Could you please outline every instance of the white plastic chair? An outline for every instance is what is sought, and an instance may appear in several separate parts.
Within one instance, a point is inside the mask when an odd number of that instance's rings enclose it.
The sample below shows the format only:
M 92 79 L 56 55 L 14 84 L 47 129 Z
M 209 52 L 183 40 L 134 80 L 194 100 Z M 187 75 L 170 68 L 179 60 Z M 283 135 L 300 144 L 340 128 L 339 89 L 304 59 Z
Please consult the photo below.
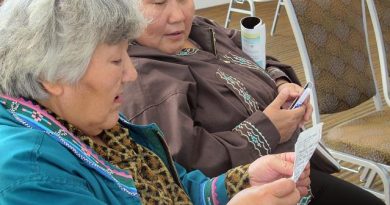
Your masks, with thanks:
M 324 1 L 302 0 L 284 0 L 284 4 L 297 43 L 305 74 L 306 80 L 315 83 L 311 100 L 313 107 L 313 124 L 321 123 L 320 114 L 329 114 L 347 110 L 357 105 L 351 103 L 355 98 L 352 94 L 346 99 L 336 95 L 346 91 L 347 87 L 340 84 L 346 81 L 355 80 L 357 85 L 367 84 L 370 90 L 366 96 L 356 96 L 364 102 L 372 97 L 377 111 L 340 124 L 330 129 L 327 135 L 323 136 L 324 141 L 336 159 L 352 163 L 364 168 L 361 177 L 366 183 L 361 187 L 384 200 L 386 204 L 390 205 L 390 163 L 384 163 L 390 149 L 385 150 L 382 154 L 383 147 L 390 146 L 390 132 L 377 136 L 374 131 L 383 128 L 389 130 L 387 123 L 390 119 L 390 112 L 383 109 L 369 51 L 367 28 L 365 16 L 365 0 L 360 1 L 350 1 L 330 0 Z M 361 81 L 342 77 L 361 68 L 365 69 L 371 67 L 362 74 L 373 79 Z M 379 192 L 371 188 L 376 174 L 380 177 L 384 187 L 384 192 Z M 346 37 L 342 35 L 347 35 L 346 41 L 352 39 L 354 43 L 359 44 L 359 48 L 366 48 L 366 50 L 351 49 L 350 45 L 339 43 L 338 39 Z M 344 62 L 337 59 L 353 55 L 355 51 L 360 53 L 362 58 L 354 58 L 357 62 Z M 340 74 L 332 78 L 327 76 L 327 69 Z M 337 14 L 339 18 L 327 19 L 332 17 L 329 10 Z M 361 21 L 352 14 L 360 13 Z M 331 4 L 351 4 L 336 7 Z M 371 14 L 374 6 L 369 6 Z M 351 22 L 358 23 L 350 27 Z M 359 143 L 365 140 L 370 143 Z M 345 26 L 349 26 L 349 30 L 345 30 Z M 315 8 L 316 12 L 308 11 Z M 362 150 L 367 151 L 367 156 Z M 329 59 L 334 60 L 331 64 Z M 322 79 L 325 75 L 327 80 Z M 322 84 L 317 86 L 321 80 Z M 318 42 L 320 46 L 316 47 Z M 352 170 L 358 173 L 358 170 Z M 372 123 L 373 119 L 377 120 Z
M 390 95 L 389 71 L 388 69 L 390 66 L 390 20 L 387 15 L 390 8 L 390 0 L 367 0 L 367 4 L 372 22 L 374 30 L 378 51 L 380 63 L 382 82 L 384 95 L 386 103 L 390 106 Z
M 252 16 L 256 16 L 255 6 L 254 3 L 257 2 L 269 2 L 274 0 L 230 0 L 229 6 L 226 19 L 225 22 L 225 28 L 228 28 L 231 20 L 231 16 L 232 12 L 240 13 L 245 14 Z M 274 18 L 271 31 L 271 36 L 273 36 L 276 26 L 280 12 L 280 8 L 284 5 L 283 0 L 278 0 L 278 4 L 276 9 Z M 242 4 L 246 1 L 247 1 L 249 5 L 249 10 L 233 7 L 236 3 L 241 4 Z

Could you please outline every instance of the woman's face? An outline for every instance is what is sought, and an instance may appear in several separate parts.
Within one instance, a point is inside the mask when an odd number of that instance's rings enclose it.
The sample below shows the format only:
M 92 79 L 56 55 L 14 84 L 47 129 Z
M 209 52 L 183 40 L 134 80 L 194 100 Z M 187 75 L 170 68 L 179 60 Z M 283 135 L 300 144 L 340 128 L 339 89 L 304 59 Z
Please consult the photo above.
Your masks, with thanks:
M 119 107 L 123 100 L 122 96 L 125 82 L 136 80 L 137 76 L 136 71 L 127 53 L 128 41 L 123 41 L 115 45 L 102 44 L 98 45 L 92 57 L 85 74 L 77 85 L 61 85 L 60 91 L 54 91 L 56 94 L 49 99 L 52 110 L 57 114 L 89 135 L 92 136 L 99 134 L 104 129 L 109 129 L 115 125 L 119 117 Z
M 194 5 L 193 0 L 143 0 L 142 7 L 144 16 L 151 20 L 151 22 L 141 36 L 137 40 L 137 42 L 144 46 L 156 48 L 165 53 L 173 54 L 181 50 L 188 38 L 191 29 L 192 21 L 194 14 Z

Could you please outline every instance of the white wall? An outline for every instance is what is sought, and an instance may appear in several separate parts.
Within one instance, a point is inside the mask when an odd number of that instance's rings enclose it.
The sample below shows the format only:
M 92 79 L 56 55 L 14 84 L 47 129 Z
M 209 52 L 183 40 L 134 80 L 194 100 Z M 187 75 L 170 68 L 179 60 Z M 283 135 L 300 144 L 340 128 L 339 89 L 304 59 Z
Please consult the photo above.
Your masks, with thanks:
M 224 4 L 226 4 L 230 2 L 229 0 L 194 0 L 195 2 L 195 7 L 196 9 L 200 9 L 210 7 L 219 5 Z

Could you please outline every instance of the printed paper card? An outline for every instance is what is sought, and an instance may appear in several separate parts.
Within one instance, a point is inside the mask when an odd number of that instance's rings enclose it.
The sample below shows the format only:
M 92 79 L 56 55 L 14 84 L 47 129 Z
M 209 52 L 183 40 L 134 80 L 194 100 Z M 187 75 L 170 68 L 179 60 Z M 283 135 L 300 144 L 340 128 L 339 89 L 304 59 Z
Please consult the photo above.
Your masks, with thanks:
M 309 161 L 315 150 L 320 141 L 322 134 L 322 129 L 323 123 L 320 123 L 302 132 L 301 132 L 295 145 L 295 157 L 294 170 L 292 178 L 296 183 L 305 168 L 305 167 Z

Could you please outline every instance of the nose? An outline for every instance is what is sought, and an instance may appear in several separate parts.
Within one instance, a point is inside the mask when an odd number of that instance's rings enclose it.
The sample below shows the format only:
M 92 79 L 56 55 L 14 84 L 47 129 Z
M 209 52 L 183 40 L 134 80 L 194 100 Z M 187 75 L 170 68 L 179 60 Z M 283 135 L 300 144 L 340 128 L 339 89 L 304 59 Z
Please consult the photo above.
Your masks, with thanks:
M 131 60 L 127 53 L 126 51 L 126 53 L 123 59 L 124 59 L 124 66 L 122 82 L 125 83 L 127 82 L 136 80 L 138 75 L 134 65 Z
M 168 18 L 169 23 L 175 23 L 179 22 L 184 21 L 185 17 L 184 12 L 185 12 L 182 4 L 176 0 L 173 0 L 171 4 L 172 5 L 168 5 L 171 9 L 167 12 L 169 12 L 169 20 Z

